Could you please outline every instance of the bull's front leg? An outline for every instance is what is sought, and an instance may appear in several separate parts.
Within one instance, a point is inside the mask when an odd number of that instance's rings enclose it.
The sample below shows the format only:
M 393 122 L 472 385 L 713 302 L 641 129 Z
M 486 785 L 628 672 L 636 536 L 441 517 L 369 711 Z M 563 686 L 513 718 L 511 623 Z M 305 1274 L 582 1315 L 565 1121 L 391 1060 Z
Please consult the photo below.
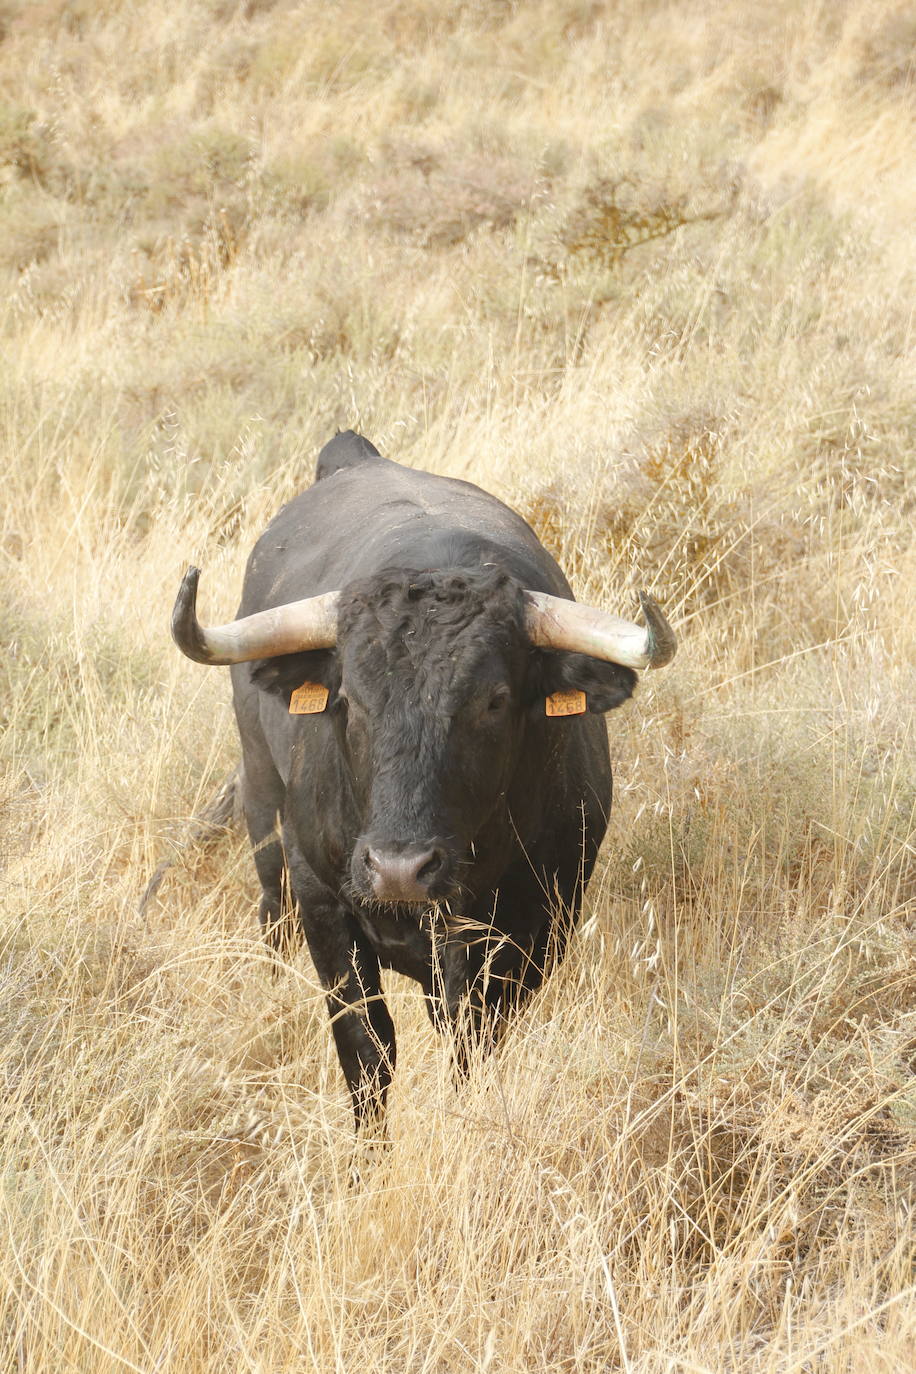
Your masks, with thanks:
M 533 949 L 530 940 L 521 948 L 516 940 L 496 928 L 492 921 L 463 918 L 434 942 L 431 977 L 426 992 L 427 1007 L 431 1020 L 439 1031 L 450 1035 L 455 1068 L 460 1079 L 466 1075 L 475 1054 L 490 1052 L 497 1044 L 508 1024 L 540 979 L 524 976 L 527 970 L 530 974 Z
M 369 1136 L 382 1130 L 386 1096 L 397 1059 L 394 1026 L 381 992 L 379 962 L 349 910 L 316 877 L 294 845 L 286 839 L 287 859 L 302 928 L 318 976 L 327 995 L 327 1005 L 338 1056 L 351 1097 L 358 1134 Z
M 512 876 L 500 893 L 498 903 L 472 920 L 459 920 L 439 942 L 434 954 L 433 985 L 427 1001 L 435 1025 L 453 1031 L 456 1068 L 465 1075 L 473 1053 L 491 1051 L 531 996 L 541 986 L 546 972 L 563 959 L 581 905 L 582 883 L 576 871 L 561 881 L 559 875 L 534 874 L 528 869 Z
M 322 984 L 328 991 L 327 1004 L 339 1059 L 351 1096 L 357 1133 L 371 1135 L 382 1130 L 387 1094 L 396 1063 L 396 1042 L 393 1022 L 382 996 L 377 957 L 361 944 L 359 936 L 350 931 L 352 940 L 345 952 L 335 948 L 328 959 L 329 942 L 323 929 L 324 912 L 317 923 L 312 912 L 306 936 Z M 339 908 L 328 915 L 338 921 L 343 914 Z

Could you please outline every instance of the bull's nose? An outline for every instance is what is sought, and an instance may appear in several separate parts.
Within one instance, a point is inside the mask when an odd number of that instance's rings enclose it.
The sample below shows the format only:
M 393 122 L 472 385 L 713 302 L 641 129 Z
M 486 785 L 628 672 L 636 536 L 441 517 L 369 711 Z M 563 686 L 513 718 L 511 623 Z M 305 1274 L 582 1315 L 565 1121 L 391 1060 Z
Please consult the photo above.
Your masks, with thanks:
M 365 852 L 365 866 L 374 897 L 379 901 L 396 902 L 415 902 L 429 900 L 431 888 L 441 876 L 445 867 L 445 854 L 441 849 L 431 846 L 413 846 L 399 851 L 369 846 Z

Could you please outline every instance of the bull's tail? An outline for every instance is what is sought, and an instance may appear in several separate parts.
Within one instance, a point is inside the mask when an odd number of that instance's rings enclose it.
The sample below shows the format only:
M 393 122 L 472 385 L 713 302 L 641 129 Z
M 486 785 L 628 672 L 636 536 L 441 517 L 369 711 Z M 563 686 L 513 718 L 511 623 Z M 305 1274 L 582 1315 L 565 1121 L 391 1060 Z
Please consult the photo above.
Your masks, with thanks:
M 241 795 L 242 767 L 241 761 L 222 782 L 209 801 L 198 814 L 190 818 L 186 833 L 175 843 L 172 856 L 159 864 L 150 878 L 138 905 L 138 915 L 145 916 L 149 904 L 156 894 L 167 871 L 178 863 L 182 856 L 195 849 L 209 846 L 239 824 L 242 816 Z

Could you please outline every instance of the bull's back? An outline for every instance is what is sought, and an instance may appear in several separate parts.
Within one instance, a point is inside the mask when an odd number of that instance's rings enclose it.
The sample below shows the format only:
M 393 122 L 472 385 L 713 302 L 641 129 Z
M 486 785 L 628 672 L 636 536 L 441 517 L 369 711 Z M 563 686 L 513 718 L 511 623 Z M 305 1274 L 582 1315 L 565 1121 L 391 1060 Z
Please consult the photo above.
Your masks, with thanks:
M 490 562 L 501 564 L 527 587 L 561 596 L 571 596 L 565 576 L 523 519 L 495 497 L 470 483 L 407 468 L 381 456 L 368 441 L 350 431 L 337 436 L 320 453 L 315 484 L 284 506 L 255 545 L 247 567 L 240 615 L 335 589 L 389 567 L 419 569 L 480 566 Z

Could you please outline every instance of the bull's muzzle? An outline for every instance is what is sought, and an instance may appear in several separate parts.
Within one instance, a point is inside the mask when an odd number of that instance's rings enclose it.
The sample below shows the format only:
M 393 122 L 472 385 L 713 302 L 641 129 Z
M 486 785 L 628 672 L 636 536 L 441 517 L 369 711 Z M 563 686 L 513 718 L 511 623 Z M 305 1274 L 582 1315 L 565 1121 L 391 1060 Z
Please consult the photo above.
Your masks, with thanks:
M 426 903 L 445 896 L 451 867 L 445 848 L 434 843 L 397 846 L 366 841 L 357 846 L 353 864 L 353 875 L 357 888 L 370 900 L 386 903 Z

